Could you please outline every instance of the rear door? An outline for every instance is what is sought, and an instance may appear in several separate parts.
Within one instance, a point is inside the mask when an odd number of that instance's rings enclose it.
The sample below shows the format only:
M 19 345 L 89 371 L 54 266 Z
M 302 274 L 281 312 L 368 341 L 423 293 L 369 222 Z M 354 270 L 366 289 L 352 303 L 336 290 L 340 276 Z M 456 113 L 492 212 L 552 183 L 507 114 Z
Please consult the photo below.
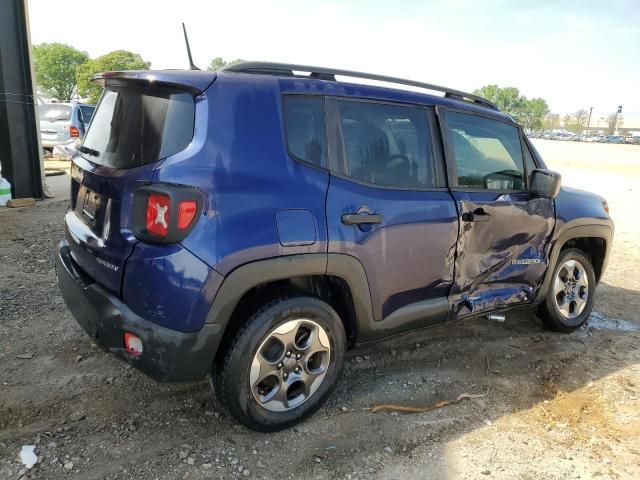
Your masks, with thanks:
M 438 108 L 443 133 L 451 192 L 457 203 L 460 227 L 455 266 L 455 281 L 450 294 L 454 312 L 457 317 L 527 302 L 539 287 L 548 264 L 547 248 L 555 220 L 553 199 L 537 198 L 528 191 L 528 176 L 536 165 L 517 125 L 494 117 L 448 109 Z
M 97 282 L 119 295 L 125 262 L 137 241 L 133 235 L 132 214 L 133 195 L 139 186 L 149 183 L 160 160 L 185 149 L 193 137 L 195 108 L 193 94 L 173 88 L 153 87 L 120 84 L 106 89 L 96 110 L 89 130 L 79 150 L 80 154 L 72 160 L 71 208 L 66 216 L 66 235 L 75 262 Z
M 458 226 L 455 205 L 445 185 L 444 171 L 432 131 L 434 114 L 432 110 L 421 107 L 371 101 L 334 98 L 326 100 L 331 174 L 327 200 L 327 217 L 330 253 L 343 253 L 357 258 L 364 268 L 370 289 L 374 317 L 365 341 L 397 332 L 444 321 L 448 307 L 447 296 L 453 280 L 453 265 Z

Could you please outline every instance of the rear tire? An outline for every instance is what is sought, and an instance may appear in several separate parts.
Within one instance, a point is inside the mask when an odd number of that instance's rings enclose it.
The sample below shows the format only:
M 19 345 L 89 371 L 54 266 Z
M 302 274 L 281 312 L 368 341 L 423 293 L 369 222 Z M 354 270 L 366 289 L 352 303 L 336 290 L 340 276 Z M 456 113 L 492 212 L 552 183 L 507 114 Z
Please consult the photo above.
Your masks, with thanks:
M 588 318 L 593 308 L 595 297 L 596 280 L 594 270 L 589 259 L 582 251 L 575 249 L 567 249 L 560 254 L 554 270 L 552 280 L 543 303 L 538 307 L 538 313 L 546 327 L 552 330 L 567 333 L 574 331 L 581 327 Z
M 235 418 L 247 427 L 257 431 L 270 432 L 288 428 L 304 420 L 320 408 L 331 393 L 343 365 L 346 346 L 346 337 L 344 327 L 338 315 L 330 305 L 316 298 L 305 296 L 284 296 L 271 301 L 252 315 L 235 333 L 214 369 L 214 383 L 217 396 Z

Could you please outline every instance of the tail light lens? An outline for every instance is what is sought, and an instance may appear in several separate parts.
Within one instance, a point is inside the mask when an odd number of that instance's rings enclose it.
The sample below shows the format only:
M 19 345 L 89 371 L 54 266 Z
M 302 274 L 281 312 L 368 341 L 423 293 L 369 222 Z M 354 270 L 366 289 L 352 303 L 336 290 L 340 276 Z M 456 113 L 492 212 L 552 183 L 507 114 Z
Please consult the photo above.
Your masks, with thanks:
M 146 229 L 148 233 L 162 238 L 166 237 L 168 233 L 170 214 L 170 199 L 168 196 L 160 194 L 153 193 L 148 195 L 147 199 L 146 220 Z
M 191 224 L 196 214 L 197 210 L 197 203 L 192 200 L 188 200 L 179 202 L 178 213 L 178 230 L 186 230 Z
M 134 198 L 134 233 L 137 238 L 158 243 L 176 243 L 186 238 L 197 222 L 197 218 L 202 210 L 202 194 L 196 189 L 189 187 L 169 185 L 154 185 L 139 188 L 136 192 Z
M 78 138 L 80 135 L 79 129 L 78 128 L 74 126 L 70 126 L 70 136 L 73 138 Z
M 124 345 L 127 352 L 133 356 L 140 356 L 143 352 L 143 344 L 141 339 L 137 336 L 129 332 L 125 332 L 123 336 L 124 338 Z

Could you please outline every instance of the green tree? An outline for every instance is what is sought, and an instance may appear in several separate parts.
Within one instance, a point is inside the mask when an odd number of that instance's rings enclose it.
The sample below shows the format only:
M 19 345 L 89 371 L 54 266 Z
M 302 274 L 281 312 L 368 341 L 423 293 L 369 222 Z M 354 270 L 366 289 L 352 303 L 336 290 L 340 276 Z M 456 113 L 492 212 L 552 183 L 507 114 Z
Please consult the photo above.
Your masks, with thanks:
M 545 100 L 541 98 L 528 99 L 520 94 L 519 90 L 514 87 L 506 87 L 502 88 L 495 84 L 491 84 L 476 90 L 473 93 L 489 100 L 498 106 L 501 111 L 509 115 L 528 130 L 539 128 L 543 125 L 543 120 L 549 112 L 548 106 Z
M 606 129 L 606 134 L 610 135 L 614 135 L 619 128 L 623 127 L 624 123 L 623 118 L 616 112 L 612 113 L 606 117 L 607 128 Z
M 500 110 L 505 113 L 512 116 L 519 114 L 522 108 L 523 99 L 520 95 L 518 89 L 514 87 L 508 87 L 502 88 L 497 85 L 492 84 L 483 87 L 473 92 L 476 95 L 483 97 L 497 105 Z
M 517 119 L 525 129 L 529 130 L 540 129 L 543 125 L 543 120 L 550 112 L 549 108 L 545 100 L 541 98 L 526 99 L 525 97 L 521 97 L 522 101 L 520 112 L 517 114 L 519 118 Z
M 564 121 L 564 125 L 565 129 L 569 130 L 575 133 L 579 133 L 583 131 L 586 127 L 588 119 L 588 113 L 585 109 L 581 109 L 576 112 L 572 114 L 565 116 Z
M 219 57 L 216 57 L 212 59 L 210 65 L 206 68 L 209 70 L 216 71 L 228 66 L 238 63 L 245 61 L 241 59 L 237 59 L 235 60 L 230 62 L 226 62 L 223 58 Z
M 106 71 L 141 70 L 148 70 L 150 66 L 150 62 L 144 61 L 140 55 L 124 50 L 116 50 L 108 53 L 95 59 L 90 60 L 84 64 L 78 67 L 76 75 L 78 88 L 78 92 L 81 97 L 86 98 L 92 103 L 97 103 L 102 92 L 102 86 L 91 81 L 91 79 L 95 74 Z
M 62 101 L 71 99 L 76 92 L 76 71 L 78 67 L 86 62 L 89 58 L 88 54 L 78 50 L 68 45 L 59 43 L 42 44 L 33 46 L 33 54 L 36 82 L 37 86 L 46 94 Z

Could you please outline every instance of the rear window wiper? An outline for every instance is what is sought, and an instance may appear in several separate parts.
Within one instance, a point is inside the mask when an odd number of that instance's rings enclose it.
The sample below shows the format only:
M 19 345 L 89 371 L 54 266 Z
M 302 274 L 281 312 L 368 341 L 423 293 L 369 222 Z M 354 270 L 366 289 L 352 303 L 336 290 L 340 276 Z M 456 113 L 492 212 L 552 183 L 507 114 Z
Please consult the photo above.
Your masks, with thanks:
M 89 148 L 85 146 L 82 145 L 78 147 L 78 151 L 82 152 L 95 157 L 99 156 L 99 152 L 96 150 Z

